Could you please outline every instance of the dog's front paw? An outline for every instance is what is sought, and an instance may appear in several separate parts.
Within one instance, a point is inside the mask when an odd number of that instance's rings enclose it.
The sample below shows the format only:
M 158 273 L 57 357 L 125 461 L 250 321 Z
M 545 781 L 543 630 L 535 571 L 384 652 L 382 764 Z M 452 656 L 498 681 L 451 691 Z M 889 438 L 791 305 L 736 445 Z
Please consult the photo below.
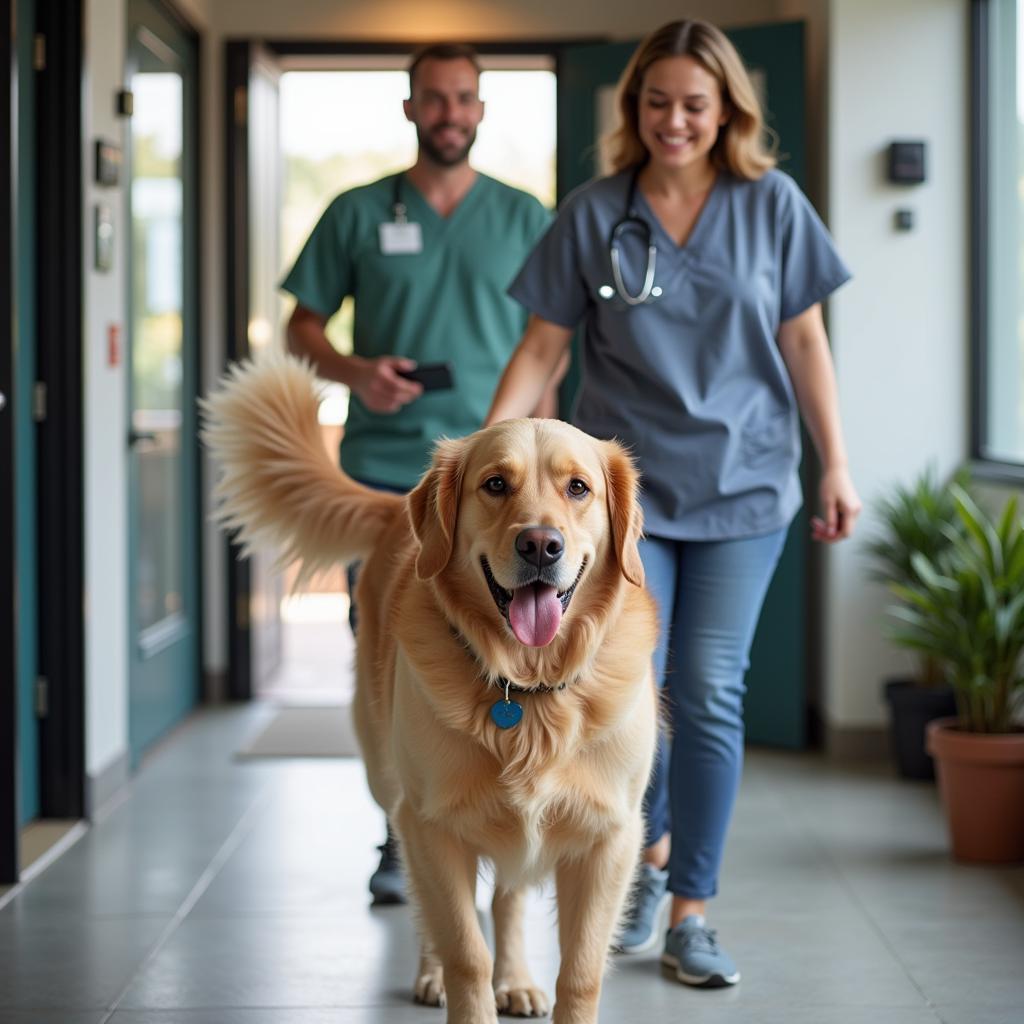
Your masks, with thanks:
M 547 995 L 528 979 L 524 982 L 501 982 L 495 986 L 494 993 L 498 1011 L 505 1014 L 524 1017 L 544 1017 L 550 1012 L 550 1005 Z
M 440 963 L 432 963 L 422 964 L 414 987 L 414 997 L 417 1002 L 427 1005 L 442 1007 L 446 1007 L 446 996 L 443 975 L 443 970 Z

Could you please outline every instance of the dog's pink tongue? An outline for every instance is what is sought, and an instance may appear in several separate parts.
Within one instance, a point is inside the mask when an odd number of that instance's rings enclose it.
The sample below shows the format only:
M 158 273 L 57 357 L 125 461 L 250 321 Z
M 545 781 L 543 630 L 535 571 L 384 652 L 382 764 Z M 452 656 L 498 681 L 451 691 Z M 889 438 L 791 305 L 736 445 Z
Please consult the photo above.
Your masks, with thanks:
M 545 646 L 551 642 L 559 627 L 562 614 L 562 607 L 555 587 L 536 582 L 536 583 L 516 589 L 509 607 L 509 621 L 516 638 L 525 645 L 535 647 Z

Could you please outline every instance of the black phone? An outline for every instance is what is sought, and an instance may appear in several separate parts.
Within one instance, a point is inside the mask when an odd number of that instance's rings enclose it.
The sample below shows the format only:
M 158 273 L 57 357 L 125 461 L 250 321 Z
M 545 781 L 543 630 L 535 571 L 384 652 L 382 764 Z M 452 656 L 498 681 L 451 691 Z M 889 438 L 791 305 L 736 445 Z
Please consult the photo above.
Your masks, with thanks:
M 425 391 L 449 389 L 453 388 L 453 374 L 451 365 L 447 363 L 424 363 L 411 370 L 396 370 L 398 374 L 407 379 L 420 383 Z

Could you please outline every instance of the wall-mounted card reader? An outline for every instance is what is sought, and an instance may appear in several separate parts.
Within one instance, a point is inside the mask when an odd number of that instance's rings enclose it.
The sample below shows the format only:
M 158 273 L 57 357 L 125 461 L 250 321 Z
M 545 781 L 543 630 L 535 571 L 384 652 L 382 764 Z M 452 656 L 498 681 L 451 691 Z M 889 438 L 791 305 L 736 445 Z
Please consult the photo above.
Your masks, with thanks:
M 920 184 L 926 182 L 926 145 L 924 141 L 893 141 L 888 148 L 888 178 L 890 182 L 900 184 Z

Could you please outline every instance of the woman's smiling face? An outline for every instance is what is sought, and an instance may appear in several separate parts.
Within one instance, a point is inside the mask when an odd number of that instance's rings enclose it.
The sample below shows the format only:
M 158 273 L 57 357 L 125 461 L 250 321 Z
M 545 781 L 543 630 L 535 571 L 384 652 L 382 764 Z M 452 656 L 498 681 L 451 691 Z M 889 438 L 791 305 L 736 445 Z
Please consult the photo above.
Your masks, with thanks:
M 638 130 L 640 138 L 650 154 L 651 161 L 666 168 L 679 169 L 707 159 L 722 126 L 728 120 L 717 79 L 701 64 L 689 55 L 663 58 L 653 63 L 645 72 L 638 100 Z

